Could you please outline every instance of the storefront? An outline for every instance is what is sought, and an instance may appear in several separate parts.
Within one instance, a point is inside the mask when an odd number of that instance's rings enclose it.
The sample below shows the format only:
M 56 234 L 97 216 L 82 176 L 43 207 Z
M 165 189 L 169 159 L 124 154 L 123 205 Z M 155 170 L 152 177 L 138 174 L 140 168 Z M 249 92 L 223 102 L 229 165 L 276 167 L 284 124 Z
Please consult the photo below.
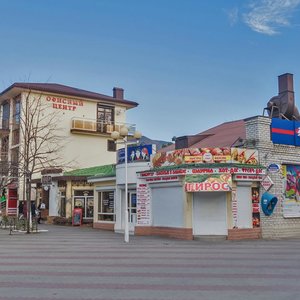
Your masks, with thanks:
M 74 170 L 69 172 L 61 173 L 61 170 L 49 170 L 48 172 L 43 174 L 41 182 L 36 181 L 37 187 L 37 205 L 42 202 L 45 204 L 45 209 L 42 211 L 44 219 L 48 219 L 50 221 L 56 217 L 60 217 L 71 218 L 73 213 L 74 209 L 81 209 L 82 213 L 82 219 L 83 223 L 92 223 L 94 218 L 95 206 L 95 202 L 98 198 L 92 182 L 88 182 L 88 177 L 95 176 L 95 174 L 101 174 L 110 178 L 115 178 L 115 165 L 106 165 L 102 166 L 99 166 L 88 168 Z
M 139 146 L 136 145 L 132 146 L 128 146 L 127 167 L 127 175 L 126 177 L 125 158 L 125 153 L 124 148 L 117 151 L 117 163 L 114 177 L 108 177 L 104 175 L 98 175 L 88 178 L 89 183 L 93 184 L 95 199 L 94 228 L 113 230 L 116 232 L 124 232 L 125 224 L 125 199 L 127 198 L 128 220 L 130 234 L 134 234 L 137 221 L 137 213 L 136 209 L 137 201 L 137 190 L 136 192 L 137 177 L 136 173 L 142 171 L 149 169 L 149 165 L 150 157 L 155 148 L 155 145 L 147 145 Z M 127 186 L 127 197 L 125 196 L 126 184 Z
M 198 236 L 223 236 L 231 239 L 242 230 L 247 230 L 256 236 L 260 236 L 259 220 L 260 216 L 259 204 L 253 200 L 256 196 L 260 181 L 265 177 L 265 169 L 258 164 L 258 152 L 248 149 L 226 148 L 220 149 L 223 153 L 214 154 L 214 149 L 205 148 L 205 153 L 200 149 L 185 149 L 177 150 L 167 153 L 160 153 L 152 159 L 156 168 L 138 173 L 137 192 L 137 225 L 134 233 L 141 235 L 161 235 L 186 239 L 192 239 Z M 198 154 L 193 155 L 191 151 Z

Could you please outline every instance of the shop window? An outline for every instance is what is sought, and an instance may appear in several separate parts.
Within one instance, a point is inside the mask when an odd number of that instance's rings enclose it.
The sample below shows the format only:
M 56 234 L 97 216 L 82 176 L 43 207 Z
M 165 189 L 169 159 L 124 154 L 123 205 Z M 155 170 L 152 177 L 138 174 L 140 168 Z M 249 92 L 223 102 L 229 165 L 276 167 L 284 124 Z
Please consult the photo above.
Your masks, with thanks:
M 104 191 L 98 193 L 98 220 L 101 221 L 115 221 L 115 197 L 114 191 Z

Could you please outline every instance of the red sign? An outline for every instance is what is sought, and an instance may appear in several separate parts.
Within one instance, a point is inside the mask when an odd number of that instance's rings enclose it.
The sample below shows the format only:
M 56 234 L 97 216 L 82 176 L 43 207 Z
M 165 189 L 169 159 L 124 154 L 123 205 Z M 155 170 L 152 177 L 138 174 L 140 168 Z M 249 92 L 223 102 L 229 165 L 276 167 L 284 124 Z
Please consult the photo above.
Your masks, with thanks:
M 73 210 L 72 221 L 72 225 L 75 226 L 80 226 L 82 223 L 82 210 L 81 208 L 77 208 Z
M 82 100 L 78 100 L 63 98 L 59 97 L 47 96 L 46 99 L 48 102 L 52 102 L 52 107 L 55 109 L 68 110 L 75 111 L 77 106 L 83 106 L 83 102 Z
M 185 183 L 185 191 L 190 192 L 196 192 L 217 191 L 230 191 L 230 185 L 226 182 L 200 182 L 198 183 Z

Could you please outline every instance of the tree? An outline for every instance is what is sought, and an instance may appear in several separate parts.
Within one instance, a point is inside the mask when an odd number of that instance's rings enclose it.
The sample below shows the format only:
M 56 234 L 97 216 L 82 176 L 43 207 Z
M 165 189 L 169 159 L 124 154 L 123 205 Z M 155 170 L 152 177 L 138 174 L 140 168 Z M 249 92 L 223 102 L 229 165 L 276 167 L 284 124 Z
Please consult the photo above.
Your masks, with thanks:
M 11 174 L 15 170 L 14 166 L 17 162 L 17 167 L 19 183 L 22 187 L 23 195 L 23 199 L 26 199 L 27 209 L 27 232 L 30 232 L 31 197 L 32 179 L 44 169 L 55 168 L 62 168 L 70 164 L 62 161 L 62 156 L 63 146 L 66 142 L 66 137 L 59 135 L 60 112 L 49 111 L 49 107 L 42 94 L 36 94 L 30 91 L 22 97 L 19 103 L 15 104 L 14 126 L 19 130 L 19 148 L 15 155 L 11 153 Z

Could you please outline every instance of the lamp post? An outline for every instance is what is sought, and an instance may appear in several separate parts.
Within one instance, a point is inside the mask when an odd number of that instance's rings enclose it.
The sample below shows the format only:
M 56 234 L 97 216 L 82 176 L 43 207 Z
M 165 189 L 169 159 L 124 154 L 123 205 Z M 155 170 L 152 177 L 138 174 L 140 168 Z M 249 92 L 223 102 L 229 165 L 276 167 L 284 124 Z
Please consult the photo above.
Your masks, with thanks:
M 122 140 L 120 143 L 124 144 L 125 152 L 125 201 L 124 210 L 125 208 L 124 215 L 124 242 L 128 243 L 129 241 L 129 224 L 128 203 L 128 162 L 127 155 L 128 157 L 127 150 L 127 146 L 129 145 L 128 140 L 128 129 L 125 125 L 120 128 L 120 132 L 116 131 L 111 132 L 111 137 L 115 140 L 116 144 L 118 139 Z M 133 137 L 138 140 L 137 141 L 141 138 L 142 134 L 138 131 L 135 131 Z

